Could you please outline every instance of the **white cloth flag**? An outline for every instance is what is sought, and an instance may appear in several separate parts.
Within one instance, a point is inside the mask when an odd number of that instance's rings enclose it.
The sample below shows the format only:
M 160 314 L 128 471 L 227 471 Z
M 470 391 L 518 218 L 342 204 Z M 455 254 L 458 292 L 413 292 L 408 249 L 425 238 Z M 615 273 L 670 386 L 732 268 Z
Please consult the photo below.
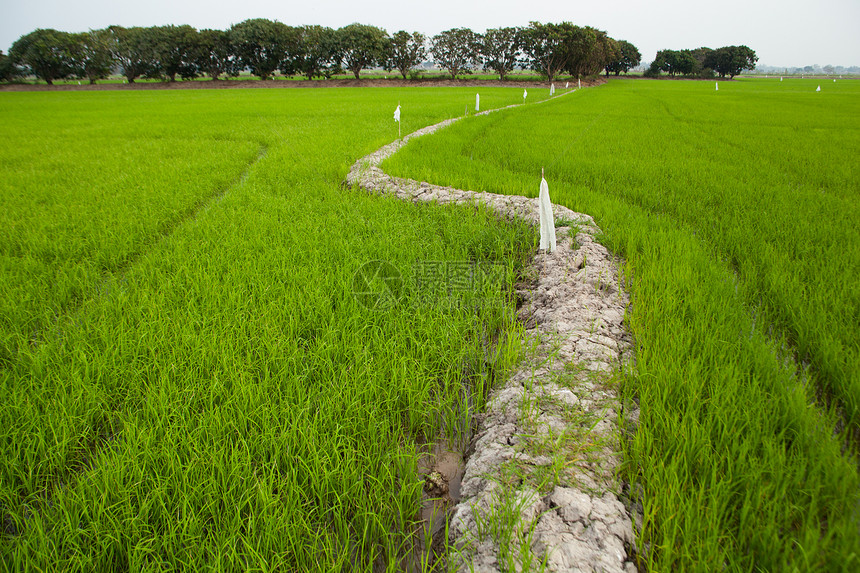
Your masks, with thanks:
M 401 111 L 401 107 L 398 103 L 398 105 L 394 112 L 394 119 L 396 122 L 400 122 Z
M 540 249 L 545 249 L 552 253 L 556 250 L 556 241 L 554 221 L 548 187 L 546 180 L 542 177 L 540 186 L 539 201 L 540 237 Z
M 565 89 L 569 89 L 569 82 L 566 82 Z
M 554 83 L 552 84 L 551 85 L 550 92 L 550 96 L 554 95 L 555 91 Z
M 820 85 L 819 85 L 816 90 L 816 92 L 820 92 L 821 90 L 821 89 Z
M 578 79 L 578 88 L 581 89 L 581 81 L 582 80 Z
M 476 112 L 480 111 L 480 95 L 478 94 L 476 94 L 476 98 L 475 109 Z
M 523 98 L 525 103 L 525 100 L 527 96 L 527 91 L 528 90 L 524 89 Z
M 718 82 L 715 82 L 715 91 L 718 91 L 719 89 Z

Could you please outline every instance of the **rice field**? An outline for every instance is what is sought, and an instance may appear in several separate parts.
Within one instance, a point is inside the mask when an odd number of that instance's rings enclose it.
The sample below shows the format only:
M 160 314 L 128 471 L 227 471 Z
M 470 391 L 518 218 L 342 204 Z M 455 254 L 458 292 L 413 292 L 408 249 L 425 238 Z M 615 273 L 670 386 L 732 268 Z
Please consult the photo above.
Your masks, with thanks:
M 0 368 L 0 562 L 3 570 L 340 570 L 401 569 L 416 542 L 422 484 L 417 468 L 419 453 L 441 436 L 457 438 L 465 406 L 464 387 L 479 408 L 495 375 L 517 358 L 512 284 L 535 241 L 535 231 L 475 209 L 419 207 L 341 187 L 354 160 L 398 137 L 392 113 L 400 102 L 405 132 L 459 114 L 474 101 L 474 89 L 403 89 L 224 90 L 159 93 L 0 93 L 0 211 L 4 232 L 0 240 L 2 308 Z M 494 266 L 496 281 L 468 290 L 436 292 L 435 299 L 416 287 L 412 270 L 427 263 Z M 403 275 L 398 290 L 378 275 L 364 278 L 368 291 L 398 297 L 397 304 L 369 304 L 354 295 L 357 272 L 373 261 L 384 261 Z M 507 105 L 522 98 L 518 89 L 481 89 L 484 107 Z
M 644 524 L 639 536 L 642 564 L 650 570 L 855 570 L 860 564 L 860 495 L 857 459 L 860 424 L 860 109 L 860 83 L 851 81 L 745 79 L 729 82 L 687 82 L 620 80 L 539 106 L 521 108 L 460 123 L 434 137 L 414 141 L 382 166 L 391 174 L 473 190 L 537 196 L 541 168 L 545 169 L 553 201 L 593 216 L 604 231 L 603 242 L 625 260 L 625 279 L 632 298 L 626 319 L 637 342 L 637 361 L 624 378 L 625 397 L 638 401 L 642 411 L 635 436 L 621 444 L 627 463 L 626 477 L 643 488 Z
M 404 570 L 415 547 L 420 515 L 419 454 L 441 436 L 458 438 L 468 400 L 479 410 L 494 379 L 518 359 L 513 285 L 536 245 L 536 231 L 473 208 L 418 206 L 345 188 L 340 184 L 353 161 L 398 137 L 393 108 L 402 105 L 403 134 L 474 108 L 475 87 L 30 93 L 0 93 L 0 262 L 0 515 L 2 570 Z M 637 361 L 623 377 L 624 398 L 640 402 L 637 432 L 622 444 L 625 478 L 641 486 L 645 520 L 637 541 L 645 570 L 856 570 L 860 560 L 860 483 L 857 460 L 860 425 L 860 167 L 860 84 L 812 80 L 742 79 L 730 83 L 617 80 L 543 104 L 472 118 L 410 144 L 383 165 L 388 173 L 469 189 L 536 196 L 543 167 L 555 202 L 596 217 L 606 245 L 622 257 L 631 302 L 626 318 L 637 343 Z M 479 289 L 421 289 L 417 270 L 430 266 L 492 265 L 498 280 Z M 519 88 L 480 88 L 482 110 L 522 102 Z M 529 103 L 549 94 L 533 88 Z

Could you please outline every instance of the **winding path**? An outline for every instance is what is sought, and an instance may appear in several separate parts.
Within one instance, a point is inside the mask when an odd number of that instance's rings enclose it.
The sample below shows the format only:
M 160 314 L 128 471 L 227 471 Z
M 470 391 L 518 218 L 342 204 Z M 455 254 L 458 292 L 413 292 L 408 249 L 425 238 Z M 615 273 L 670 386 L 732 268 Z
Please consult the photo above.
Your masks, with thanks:
M 493 391 L 474 442 L 476 447 L 467 462 L 457 505 L 450 522 L 449 540 L 462 560 L 459 570 L 482 572 L 530 570 L 545 561 L 547 571 L 636 571 L 632 520 L 615 473 L 620 461 L 618 416 L 622 409 L 610 379 L 632 355 L 632 344 L 622 324 L 628 298 L 619 285 L 617 260 L 594 237 L 600 231 L 591 217 L 554 204 L 558 243 L 554 253 L 540 252 L 533 257 L 533 281 L 518 292 L 524 302 L 518 313 L 526 328 L 528 356 L 508 379 Z M 356 161 L 346 178 L 348 183 L 375 193 L 389 193 L 405 200 L 443 203 L 484 203 L 502 216 L 519 218 L 538 226 L 537 199 L 460 190 L 386 175 L 378 165 L 412 138 L 431 133 L 455 122 L 457 118 L 423 128 Z M 638 411 L 623 413 L 634 425 Z

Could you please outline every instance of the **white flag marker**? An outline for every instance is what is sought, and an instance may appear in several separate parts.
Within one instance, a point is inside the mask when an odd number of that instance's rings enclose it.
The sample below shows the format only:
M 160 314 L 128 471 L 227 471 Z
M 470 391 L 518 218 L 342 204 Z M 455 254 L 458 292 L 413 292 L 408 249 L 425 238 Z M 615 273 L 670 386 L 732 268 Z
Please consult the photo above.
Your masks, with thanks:
M 553 213 L 548 189 L 548 185 L 544 177 L 543 168 L 542 169 L 542 177 L 540 185 L 539 202 L 540 238 L 540 249 L 553 253 L 556 249 L 556 239 Z
M 821 88 L 819 84 L 816 90 L 814 91 L 819 92 L 821 91 Z
M 476 94 L 475 110 L 476 112 L 480 111 L 480 98 L 479 94 Z
M 580 79 L 576 80 L 578 81 L 578 89 L 581 89 L 581 81 Z
M 394 121 L 398 123 L 398 136 L 400 139 L 401 131 L 401 107 L 399 103 L 398 105 L 394 112 Z
M 524 89 L 523 96 L 524 104 L 527 96 L 527 91 L 528 90 Z
M 553 96 L 555 92 L 555 88 L 554 83 L 552 83 L 550 89 L 550 96 Z
M 715 91 L 718 91 L 719 89 L 718 82 L 715 82 Z
M 783 77 L 780 77 L 780 81 L 782 82 L 783 81 Z
M 569 89 L 569 82 L 566 82 L 565 89 Z

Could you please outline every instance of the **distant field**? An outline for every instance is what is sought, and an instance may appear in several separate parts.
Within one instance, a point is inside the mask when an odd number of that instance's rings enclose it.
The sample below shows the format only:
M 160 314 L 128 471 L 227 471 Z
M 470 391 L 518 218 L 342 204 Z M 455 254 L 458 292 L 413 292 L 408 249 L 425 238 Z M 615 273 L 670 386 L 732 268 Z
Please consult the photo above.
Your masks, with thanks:
M 626 259 L 625 275 L 633 299 L 627 316 L 637 343 L 637 359 L 624 390 L 641 404 L 639 432 L 625 448 L 631 478 L 644 486 L 645 526 L 640 541 L 648 545 L 647 563 L 651 569 L 744 570 L 855 570 L 860 564 L 860 494 L 856 456 L 860 431 L 860 127 L 860 86 L 859 82 L 761 78 L 720 83 L 718 92 L 713 82 L 620 80 L 546 104 L 477 118 L 412 143 L 382 166 L 390 173 L 473 190 L 537 196 L 541 168 L 545 168 L 553 201 L 594 216 L 604 231 L 603 242 Z
M 458 114 L 474 102 L 474 89 L 313 90 L 0 93 L 0 253 L 2 297 L 0 339 L 0 559 L 4 570 L 242 569 L 267 570 L 364 570 L 379 562 L 396 568 L 413 544 L 421 492 L 416 466 L 418 448 L 444 433 L 453 434 L 464 408 L 463 385 L 470 385 L 478 407 L 491 381 L 491 367 L 502 369 L 515 357 L 516 346 L 506 345 L 503 331 L 512 328 L 514 301 L 499 287 L 510 286 L 523 259 L 535 244 L 535 231 L 469 208 L 420 207 L 343 188 L 341 182 L 354 160 L 397 137 L 392 111 L 401 103 L 404 133 Z M 429 303 L 415 290 L 410 271 L 426 261 L 500 264 L 502 283 Z M 404 275 L 399 304 L 367 309 L 354 295 L 356 270 L 372 260 L 388 261 Z M 520 89 L 481 89 L 485 109 L 521 101 Z M 486 341 L 502 336 L 498 356 L 486 354 Z M 386 286 L 370 276 L 373 289 Z

